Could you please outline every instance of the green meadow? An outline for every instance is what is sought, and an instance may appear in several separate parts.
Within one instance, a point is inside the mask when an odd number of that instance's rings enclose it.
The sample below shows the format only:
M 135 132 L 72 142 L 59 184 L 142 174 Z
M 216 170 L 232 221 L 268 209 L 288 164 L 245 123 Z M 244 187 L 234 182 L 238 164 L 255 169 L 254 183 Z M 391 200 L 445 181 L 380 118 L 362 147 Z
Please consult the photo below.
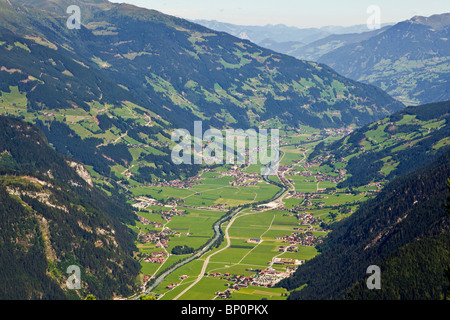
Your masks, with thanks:
M 155 186 L 143 187 L 137 187 L 130 189 L 134 196 L 147 196 L 162 201 L 172 198 L 181 198 L 185 200 L 184 205 L 196 207 L 207 207 L 215 205 L 224 205 L 232 207 L 249 203 L 257 202 L 271 199 L 279 190 L 279 187 L 263 182 L 257 183 L 259 184 L 245 187 L 229 185 L 233 178 L 231 177 L 217 177 L 217 174 L 207 173 L 201 183 L 195 185 L 190 189 L 183 189 L 171 187 L 159 187 Z

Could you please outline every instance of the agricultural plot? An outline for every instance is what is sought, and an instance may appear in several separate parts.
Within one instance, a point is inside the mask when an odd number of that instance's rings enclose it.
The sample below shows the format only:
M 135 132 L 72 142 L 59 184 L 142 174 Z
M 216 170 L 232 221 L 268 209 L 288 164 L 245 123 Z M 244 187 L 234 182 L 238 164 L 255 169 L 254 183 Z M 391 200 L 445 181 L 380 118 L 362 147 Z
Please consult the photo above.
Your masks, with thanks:
M 282 147 L 280 151 L 284 152 L 284 156 L 281 161 L 280 165 L 291 165 L 295 163 L 293 162 L 299 162 L 305 159 L 304 155 L 306 150 L 302 148 L 296 148 L 293 146 L 289 146 L 287 147 Z
M 318 181 L 314 178 L 316 177 L 309 177 L 297 175 L 293 176 L 286 176 L 287 179 L 292 180 L 293 183 L 295 187 L 295 191 L 305 193 L 313 193 L 317 192 L 318 188 Z
M 260 300 L 264 298 L 270 300 L 285 300 L 287 293 L 285 289 L 281 288 L 269 288 L 271 289 L 261 287 L 249 286 L 248 288 L 244 288 L 239 290 L 235 292 L 231 295 L 230 300 Z
M 280 188 L 262 181 L 256 185 L 246 186 L 233 186 L 229 183 L 234 179 L 231 177 L 223 177 L 219 178 L 211 173 L 207 173 L 204 180 L 201 180 L 201 184 L 196 184 L 190 189 L 185 189 L 170 187 L 161 187 L 153 186 L 132 188 L 131 190 L 136 197 L 145 196 L 161 201 L 165 201 L 169 198 L 179 198 L 183 199 L 186 206 L 201 207 L 207 207 L 221 205 L 232 207 L 244 204 L 268 200 L 278 192 Z

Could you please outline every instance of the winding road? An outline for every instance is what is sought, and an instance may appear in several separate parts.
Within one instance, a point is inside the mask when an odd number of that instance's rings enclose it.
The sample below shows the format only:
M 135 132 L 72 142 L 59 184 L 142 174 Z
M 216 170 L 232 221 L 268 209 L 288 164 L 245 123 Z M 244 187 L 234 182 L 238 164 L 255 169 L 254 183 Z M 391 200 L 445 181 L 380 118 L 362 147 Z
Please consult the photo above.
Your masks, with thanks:
M 191 284 L 173 299 L 176 300 L 182 296 L 203 278 L 211 257 L 224 250 L 230 247 L 229 229 L 237 217 L 237 214 L 241 212 L 245 207 L 238 207 L 226 215 L 225 215 L 215 223 L 213 227 L 215 235 L 205 246 L 205 247 L 186 259 L 177 263 L 172 266 L 157 278 L 155 280 L 144 292 L 144 294 L 149 294 L 169 275 L 177 269 L 190 262 L 199 258 L 209 251 L 220 237 L 221 233 L 221 225 L 226 221 L 230 219 L 230 221 L 225 230 L 224 235 L 227 242 L 226 246 L 210 255 L 205 260 L 201 272 L 195 281 L 191 283 Z M 286 195 L 290 188 L 284 185 L 283 186 L 280 191 L 270 200 L 265 203 L 277 202 L 283 199 Z M 267 178 L 267 176 L 263 176 L 264 180 L 269 183 L 279 186 L 279 185 Z M 279 163 L 285 155 L 283 151 L 283 156 L 280 158 Z M 139 299 L 135 295 L 133 299 Z M 244 215 L 250 214 L 254 214 L 252 213 L 247 213 Z

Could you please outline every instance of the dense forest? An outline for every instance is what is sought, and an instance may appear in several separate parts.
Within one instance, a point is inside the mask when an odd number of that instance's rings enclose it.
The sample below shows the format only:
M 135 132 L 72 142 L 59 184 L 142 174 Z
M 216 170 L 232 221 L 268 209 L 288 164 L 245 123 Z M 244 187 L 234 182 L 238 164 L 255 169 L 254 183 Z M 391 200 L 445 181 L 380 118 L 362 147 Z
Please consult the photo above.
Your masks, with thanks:
M 432 163 L 407 175 L 398 178 L 389 183 L 376 198 L 367 201 L 350 217 L 332 225 L 333 230 L 319 247 L 320 255 L 300 266 L 293 277 L 282 281 L 279 285 L 293 291 L 306 284 L 303 289 L 291 292 L 290 299 L 438 299 L 443 299 L 447 293 L 448 281 L 446 277 L 446 271 L 450 265 L 450 222 L 445 208 L 448 191 L 447 183 L 450 170 L 450 152 L 447 152 Z M 371 264 L 381 267 L 381 290 L 368 290 L 365 282 L 367 278 L 366 270 Z
M 18 120 L 0 116 L 0 200 L 0 266 L 2 270 L 0 282 L 0 299 L 44 299 L 83 298 L 89 294 L 101 299 L 109 299 L 117 295 L 128 295 L 136 288 L 135 280 L 141 266 L 131 257 L 136 250 L 134 242 L 135 235 L 123 223 L 135 224 L 135 216 L 132 210 L 123 199 L 108 196 L 81 178 L 75 169 L 67 164 L 74 161 L 56 152 L 47 144 L 45 136 L 36 127 Z M 81 268 L 82 290 L 64 290 L 67 276 L 66 270 L 69 265 L 77 265 Z

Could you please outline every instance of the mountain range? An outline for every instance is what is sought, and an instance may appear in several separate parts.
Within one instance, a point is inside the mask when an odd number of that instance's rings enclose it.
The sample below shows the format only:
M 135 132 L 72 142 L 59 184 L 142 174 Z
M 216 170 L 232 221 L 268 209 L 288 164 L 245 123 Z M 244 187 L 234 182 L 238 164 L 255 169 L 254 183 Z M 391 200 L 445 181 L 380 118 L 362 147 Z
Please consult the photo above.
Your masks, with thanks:
M 171 132 L 176 128 L 192 129 L 194 121 L 203 121 L 205 128 L 253 128 L 273 126 L 284 129 L 323 129 L 350 128 L 354 131 L 342 138 L 317 143 L 307 161 L 319 161 L 335 173 L 340 170 L 347 178 L 335 188 L 352 190 L 368 184 L 385 185 L 374 199 L 368 200 L 350 217 L 330 226 L 332 231 L 318 248 L 321 254 L 299 267 L 294 275 L 278 284 L 291 292 L 290 299 L 442 299 L 445 295 L 445 272 L 449 262 L 449 222 L 445 212 L 450 154 L 450 104 L 448 94 L 448 15 L 419 17 L 367 33 L 356 27 L 351 34 L 333 34 L 347 31 L 330 28 L 304 30 L 302 43 L 275 43 L 265 35 L 260 41 L 268 46 L 283 45 L 286 50 L 297 49 L 315 61 L 306 61 L 265 48 L 244 38 L 250 34 L 236 36 L 155 11 L 102 0 L 0 0 L 0 266 L 0 299 L 83 299 L 90 293 L 102 299 L 128 296 L 135 292 L 140 266 L 134 258 L 136 235 L 127 227 L 135 223 L 135 214 L 128 204 L 129 186 L 145 185 L 155 181 L 183 179 L 200 173 L 201 165 L 174 165 L 171 159 Z M 365 289 L 365 268 L 373 263 L 381 267 L 384 291 L 368 293 Z M 67 267 L 72 264 L 82 266 L 82 290 L 74 292 L 66 287 Z M 80 29 L 68 29 L 66 8 L 77 4 L 82 11 Z M 270 26 L 270 32 L 282 34 L 285 26 Z
M 449 71 L 450 47 L 448 43 L 450 28 L 450 13 L 428 17 L 415 17 L 409 20 L 402 22 L 371 38 L 357 43 L 347 45 L 332 51 L 320 57 L 318 61 L 329 65 L 342 74 L 353 79 L 378 86 L 395 98 L 407 104 L 420 104 L 449 100 Z
M 84 12 L 82 30 L 69 30 L 66 26 L 67 16 L 57 15 L 66 2 L 58 2 L 60 7 L 50 6 L 41 1 L 18 1 L 39 8 L 51 9 L 56 12 L 34 10 L 26 14 L 27 8 L 2 0 L 2 6 L 4 34 L 23 39 L 12 43 L 23 43 L 24 47 L 40 45 L 39 50 L 24 49 L 17 54 L 2 58 L 8 70 L 19 70 L 23 60 L 43 59 L 33 54 L 61 56 L 71 61 L 65 64 L 54 59 L 55 68 L 61 75 L 52 74 L 52 79 L 69 78 L 58 82 L 52 90 L 63 92 L 68 90 L 73 96 L 75 105 L 86 108 L 86 102 L 101 101 L 102 96 L 117 104 L 127 99 L 158 114 L 176 126 L 188 121 L 202 120 L 217 127 L 232 126 L 246 128 L 274 116 L 294 125 L 299 123 L 315 126 L 342 126 L 367 123 L 390 112 L 399 110 L 403 106 L 378 89 L 345 79 L 326 66 L 297 60 L 266 50 L 251 43 L 222 33 L 218 33 L 187 21 L 164 15 L 158 12 L 123 4 L 111 4 L 106 1 L 78 2 Z M 49 71 L 41 69 L 21 75 L 34 77 L 27 82 L 29 89 L 35 88 L 32 94 L 27 92 L 31 109 L 39 109 L 40 104 L 49 108 L 54 101 L 43 101 L 46 97 L 41 91 L 49 90 L 51 79 L 41 80 Z M 103 86 L 89 84 L 91 96 L 77 97 L 79 90 L 64 88 L 65 82 L 86 81 L 73 71 L 85 65 L 83 72 L 95 74 Z M 2 47 L 9 52 L 9 42 Z M 112 79 L 117 79 L 118 84 L 111 84 Z M 72 66 L 76 59 L 79 66 Z M 20 30 L 13 26 L 21 24 Z
M 349 34 L 353 33 L 358 34 L 369 31 L 366 25 L 342 26 L 331 26 L 304 28 L 283 25 L 283 24 L 259 26 L 236 25 L 236 24 L 220 22 L 215 20 L 191 20 L 194 22 L 210 29 L 228 33 L 234 36 L 247 40 L 249 40 L 264 47 L 263 43 L 268 42 L 285 43 L 290 42 L 302 45 L 309 44 L 332 35 Z M 383 23 L 381 27 L 392 25 L 391 23 Z
M 382 190 L 378 196 L 366 202 L 350 217 L 333 225 L 333 230 L 319 248 L 320 254 L 297 269 L 293 277 L 284 280 L 278 285 L 293 291 L 288 299 L 295 300 L 338 300 L 342 299 L 359 300 L 441 300 L 448 297 L 448 279 L 450 262 L 448 253 L 450 249 L 450 218 L 445 207 L 449 195 L 448 174 L 450 167 L 450 152 L 448 151 L 432 162 L 417 170 L 393 180 Z M 369 277 L 367 270 L 369 266 L 378 266 L 380 270 L 381 290 L 369 290 L 366 283 Z
M 125 224 L 133 225 L 135 220 L 134 212 L 122 197 L 113 193 L 109 195 L 95 187 L 88 172 L 81 163 L 60 154 L 50 147 L 43 133 L 34 126 L 22 121 L 0 116 L 0 211 L 0 264 L 2 268 L 0 275 L 0 300 L 27 299 L 83 299 L 90 293 L 101 299 L 111 299 L 117 296 L 127 296 L 134 292 L 136 285 L 135 280 L 139 273 L 140 265 L 133 257 L 133 253 L 137 250 L 134 243 L 135 236 Z M 66 269 L 73 264 L 81 268 L 81 290 L 69 290 L 66 283 L 70 275 Z
M 114 180 L 132 177 L 139 183 L 156 179 L 174 180 L 197 174 L 198 166 L 175 166 L 170 160 L 171 132 L 174 128 L 192 129 L 195 120 L 202 120 L 205 127 L 228 128 L 255 128 L 265 124 L 267 120 L 279 121 L 281 125 L 322 127 L 361 126 L 399 110 L 405 106 L 376 87 L 353 81 L 341 76 L 325 65 L 303 61 L 259 47 L 253 43 L 180 19 L 126 4 L 114 4 L 104 0 L 90 1 L 12 1 L 0 0 L 0 71 L 1 113 L 15 116 L 37 124 L 57 151 L 81 161 L 96 173 Z M 68 17 L 65 11 L 69 3 L 79 5 L 83 13 L 81 29 L 69 29 L 66 24 Z M 108 179 L 104 184 L 111 187 Z
M 432 15 L 428 17 L 415 16 L 410 19 L 394 24 L 383 24 L 381 29 L 370 31 L 362 29 L 343 32 L 329 30 L 334 34 L 326 35 L 318 32 L 325 29 L 310 29 L 298 30 L 308 34 L 316 31 L 314 41 L 303 41 L 301 35 L 286 31 L 283 35 L 269 32 L 270 28 L 248 29 L 260 34 L 259 38 L 252 34 L 256 42 L 262 46 L 304 60 L 319 62 L 328 65 L 341 74 L 351 79 L 380 87 L 396 99 L 408 105 L 415 105 L 448 100 L 449 66 L 449 47 L 448 43 L 450 23 L 450 13 Z M 203 22 L 204 25 L 239 36 L 238 30 L 247 30 L 242 26 L 236 26 L 232 28 L 228 24 L 212 23 Z

